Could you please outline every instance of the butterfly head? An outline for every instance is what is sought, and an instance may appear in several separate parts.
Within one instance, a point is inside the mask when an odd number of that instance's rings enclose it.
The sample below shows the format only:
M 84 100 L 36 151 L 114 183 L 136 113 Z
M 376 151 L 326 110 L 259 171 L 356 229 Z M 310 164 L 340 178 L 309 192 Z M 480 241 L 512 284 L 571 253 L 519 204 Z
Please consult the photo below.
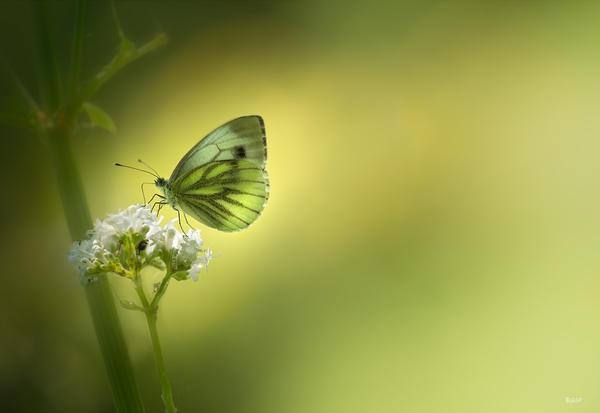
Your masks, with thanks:
M 158 188 L 162 195 L 162 198 L 166 200 L 170 205 L 174 204 L 173 200 L 173 196 L 169 186 L 168 181 L 161 177 L 159 177 L 159 178 L 155 180 L 155 184 L 157 188 Z
M 159 188 L 165 187 L 167 185 L 167 181 L 164 178 L 160 177 L 155 181 L 155 185 Z

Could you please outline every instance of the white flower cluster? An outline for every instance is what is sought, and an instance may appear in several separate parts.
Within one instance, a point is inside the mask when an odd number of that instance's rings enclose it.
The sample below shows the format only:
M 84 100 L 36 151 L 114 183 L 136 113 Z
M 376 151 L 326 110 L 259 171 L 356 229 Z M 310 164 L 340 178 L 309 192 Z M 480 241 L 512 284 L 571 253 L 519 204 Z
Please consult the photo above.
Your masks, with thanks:
M 178 281 L 191 278 L 197 281 L 199 272 L 213 257 L 211 249 L 202 250 L 203 241 L 200 236 L 200 230 L 189 230 L 187 236 L 175 229 L 174 224 L 176 219 L 166 224 L 163 229 L 160 225 L 161 220 L 146 207 L 139 205 L 132 205 L 124 211 L 120 211 L 101 221 L 97 218 L 93 230 L 89 230 L 89 239 L 74 243 L 68 255 L 68 260 L 79 267 L 79 274 L 82 285 L 95 281 L 100 274 L 112 272 L 122 276 L 131 278 L 134 271 L 138 271 L 142 268 L 149 265 L 165 269 Z

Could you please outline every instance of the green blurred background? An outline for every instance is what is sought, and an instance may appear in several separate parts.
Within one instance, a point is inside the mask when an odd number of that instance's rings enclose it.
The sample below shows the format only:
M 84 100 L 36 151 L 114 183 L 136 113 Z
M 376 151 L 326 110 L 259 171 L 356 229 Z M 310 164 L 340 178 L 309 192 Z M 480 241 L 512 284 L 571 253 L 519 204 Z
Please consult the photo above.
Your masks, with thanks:
M 261 114 L 266 122 L 272 190 L 270 202 L 260 220 L 247 231 L 231 235 L 203 228 L 204 245 L 221 254 L 197 282 L 173 283 L 161 305 L 158 326 L 177 407 L 183 412 L 600 412 L 600 139 L 600 2 L 229 2 L 129 1 L 116 4 L 126 35 L 140 46 L 162 30 L 170 37 L 169 45 L 122 70 L 91 100 L 112 115 L 119 131 L 84 130 L 76 138 L 76 152 L 94 219 L 141 201 L 140 185 L 148 176 L 112 166 L 115 161 L 134 166 L 140 157 L 166 177 L 187 150 L 216 126 L 241 115 Z M 102 412 L 114 409 L 85 298 L 66 256 L 70 241 L 48 152 L 32 135 L 2 126 L 0 143 L 3 195 L 0 203 L 2 271 L 0 294 L 0 411 Z M 36 91 L 30 8 L 28 2 L 4 1 L 0 3 L 0 49 L 27 86 Z M 119 310 L 147 411 L 160 413 L 164 409 L 147 327 L 141 313 Z M 92 77 L 114 54 L 119 40 L 107 3 L 90 1 L 84 53 L 84 79 Z M 75 15 L 74 2 L 51 3 L 62 68 L 66 72 Z M 122 299 L 136 300 L 129 282 L 112 277 Z M 1 80 L 1 97 L 9 93 L 5 80 Z M 576 405 L 566 404 L 566 397 L 583 399 Z M 176 213 L 162 209 L 167 220 Z

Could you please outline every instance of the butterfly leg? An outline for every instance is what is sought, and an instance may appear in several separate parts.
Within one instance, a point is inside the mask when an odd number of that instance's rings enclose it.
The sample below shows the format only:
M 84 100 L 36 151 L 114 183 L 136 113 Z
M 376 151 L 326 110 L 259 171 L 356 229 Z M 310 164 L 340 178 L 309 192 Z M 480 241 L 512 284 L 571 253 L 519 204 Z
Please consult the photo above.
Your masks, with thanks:
M 181 211 L 177 210 L 178 214 L 178 222 L 179 222 L 182 233 L 184 236 L 188 236 L 187 235 L 184 230 L 182 226 L 181 220 L 180 217 L 180 212 Z M 185 214 L 184 215 L 185 217 Z M 187 219 L 186 220 L 187 222 Z
M 159 205 L 159 210 L 158 208 L 157 214 L 161 212 L 160 211 L 162 208 L 166 203 L 165 201 L 162 201 L 154 203 L 152 207 L 151 212 L 153 212 L 156 205 Z
M 157 196 L 164 200 L 165 198 L 162 196 L 158 194 L 154 194 L 153 196 L 148 203 L 145 203 L 145 205 L 149 205 L 156 196 Z
M 195 229 L 189 224 L 189 221 L 187 219 L 187 213 L 186 215 L 184 211 L 184 217 L 186 222 L 191 229 Z

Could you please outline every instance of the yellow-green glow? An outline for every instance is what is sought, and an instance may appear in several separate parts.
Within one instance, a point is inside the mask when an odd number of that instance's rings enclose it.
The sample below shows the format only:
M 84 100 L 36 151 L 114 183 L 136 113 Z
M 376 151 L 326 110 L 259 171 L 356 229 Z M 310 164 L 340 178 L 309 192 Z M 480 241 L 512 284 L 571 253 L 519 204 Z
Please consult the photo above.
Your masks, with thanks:
M 265 122 L 269 152 L 270 200 L 261 218 L 249 230 L 229 235 L 201 226 L 204 243 L 220 255 L 197 282 L 173 282 L 160 305 L 158 328 L 175 400 L 181 411 L 278 412 L 599 412 L 600 275 L 600 93 L 600 6 L 593 2 L 444 2 L 272 3 L 262 13 L 232 2 L 229 11 L 203 2 L 125 3 L 134 21 L 136 6 L 155 16 L 171 40 L 167 47 L 125 73 L 94 101 L 116 121 L 117 134 L 96 131 L 80 135 L 76 147 L 94 218 L 141 201 L 140 183 L 151 181 L 148 175 L 112 166 L 115 161 L 133 166 L 140 157 L 166 178 L 189 148 L 217 126 L 242 115 L 261 115 Z M 5 193 L 19 198 L 3 205 L 5 278 L 3 290 L 11 295 L 0 303 L 5 350 L 0 353 L 0 376 L 5 386 L 23 392 L 31 385 L 40 392 L 39 404 L 50 410 L 103 410 L 108 395 L 78 279 L 64 279 L 68 235 L 44 151 L 36 149 L 26 172 L 5 174 Z M 123 310 L 122 319 L 148 411 L 160 411 L 163 405 L 143 315 Z M 3 164 L 22 171 L 21 153 L 34 141 L 19 136 L 12 155 L 2 155 Z M 122 300 L 136 300 L 129 282 L 115 278 L 113 282 Z M 47 370 L 67 366 L 70 376 L 56 380 Z M 162 209 L 166 221 L 176 217 L 175 211 Z M 566 404 L 565 397 L 583 398 L 577 405 Z M 35 379 L 23 380 L 25 367 Z M 33 249 L 39 266 L 30 264 Z M 96 31 L 103 20 L 92 20 Z

